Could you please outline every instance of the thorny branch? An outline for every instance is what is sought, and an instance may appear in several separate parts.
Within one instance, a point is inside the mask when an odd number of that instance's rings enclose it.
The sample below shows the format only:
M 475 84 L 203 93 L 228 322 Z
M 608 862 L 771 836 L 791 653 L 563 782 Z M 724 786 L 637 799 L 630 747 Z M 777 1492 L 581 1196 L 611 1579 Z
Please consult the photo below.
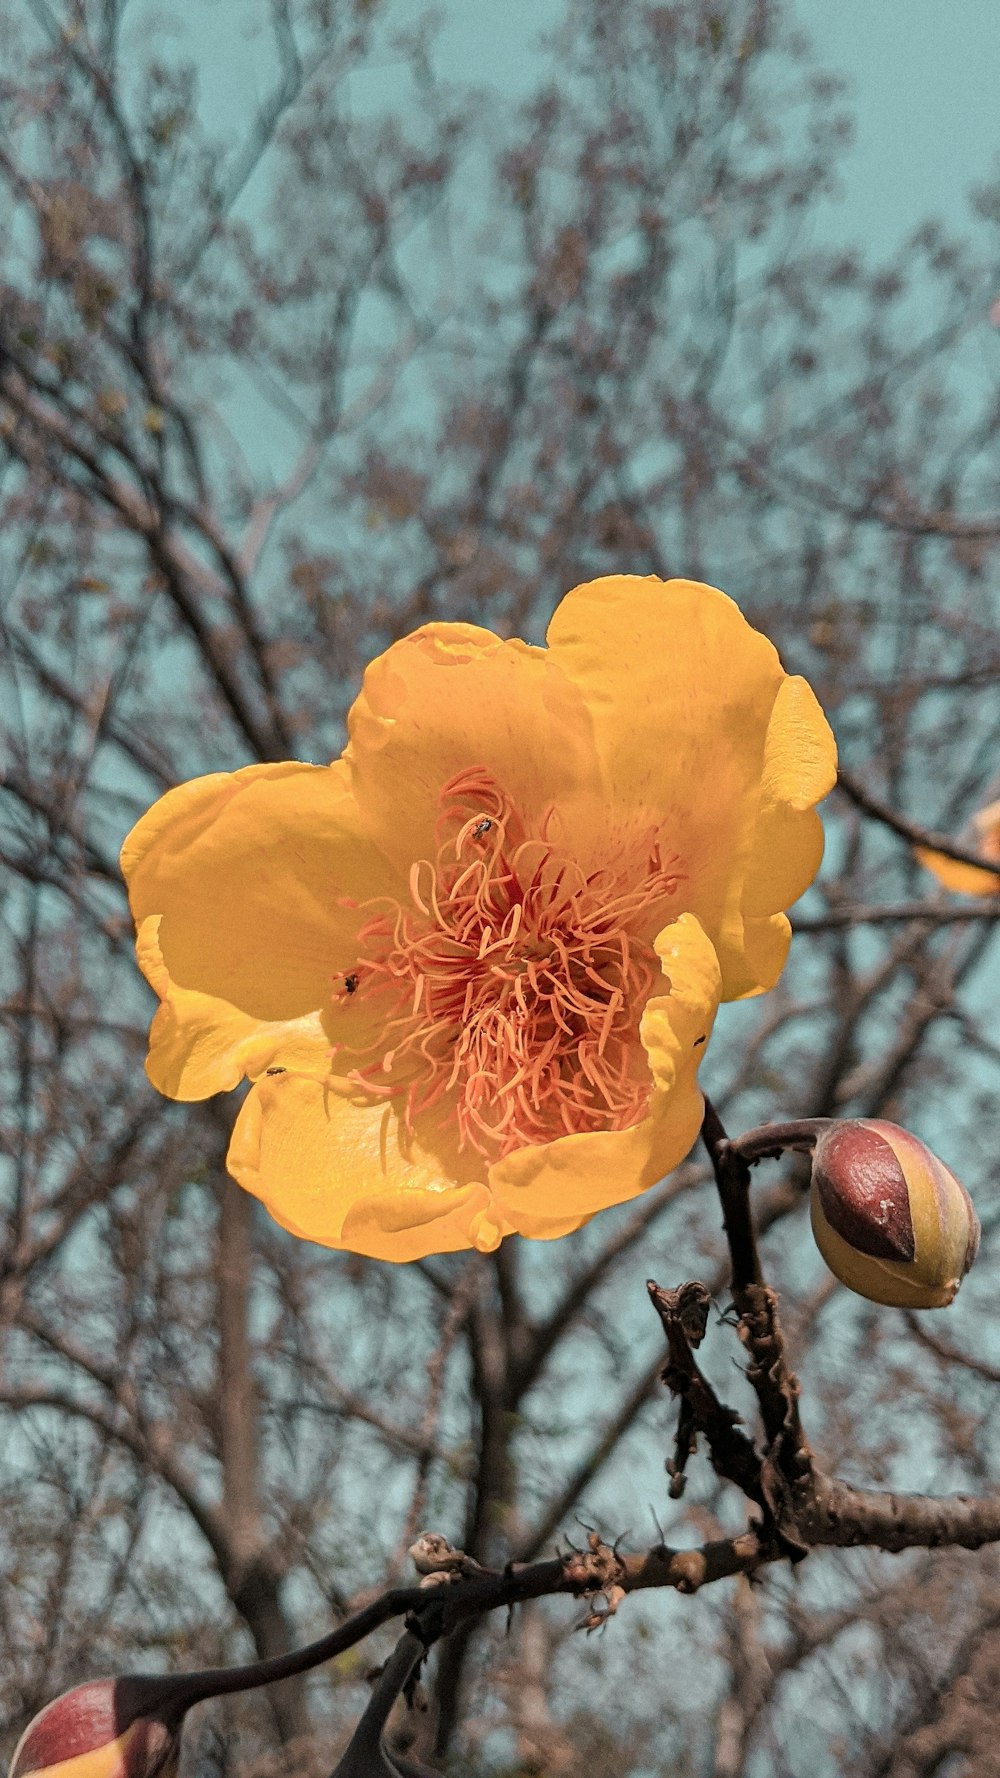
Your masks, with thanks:
M 778 1540 L 759 1523 L 736 1535 L 715 1539 L 694 1548 L 673 1548 L 662 1541 L 637 1552 L 624 1552 L 592 1533 L 585 1549 L 571 1548 L 551 1559 L 488 1571 L 468 1562 L 438 1534 L 432 1534 L 442 1546 L 442 1560 L 455 1560 L 455 1566 L 427 1576 L 422 1584 L 389 1589 L 317 1641 L 302 1648 L 246 1667 L 179 1674 L 171 1684 L 177 1707 L 186 1708 L 195 1701 L 283 1681 L 337 1657 L 395 1619 L 403 1619 L 417 1632 L 425 1648 L 454 1633 L 468 1620 L 535 1599 L 565 1595 L 596 1603 L 613 1591 L 616 1604 L 623 1597 L 649 1589 L 672 1589 L 689 1596 L 707 1585 L 755 1571 L 788 1555 Z M 974 1501 L 962 1496 L 940 1498 L 858 1490 L 820 1476 L 808 1525 L 811 1547 L 863 1544 L 895 1553 L 912 1547 L 939 1547 L 950 1542 L 972 1550 L 1000 1540 L 1000 1502 Z M 610 1613 L 591 1608 L 581 1627 L 593 1629 Z
M 693 1282 L 668 1292 L 651 1283 L 648 1290 L 664 1328 L 671 1354 L 662 1379 L 681 1402 L 676 1454 L 666 1467 L 676 1481 L 682 1474 L 697 1435 L 703 1436 L 716 1472 L 739 1485 L 751 1504 L 764 1507 L 762 1529 L 783 1553 L 799 1561 L 817 1544 L 870 1545 L 889 1550 L 954 1543 L 967 1548 L 980 1547 L 1000 1534 L 1000 1496 L 957 1496 L 947 1500 L 857 1489 L 823 1473 L 807 1443 L 799 1412 L 800 1386 L 786 1359 L 776 1293 L 763 1282 L 750 1203 L 750 1157 L 758 1159 L 788 1147 L 806 1147 L 826 1119 L 760 1128 L 731 1143 L 711 1102 L 706 1100 L 703 1137 L 715 1170 L 731 1264 L 731 1287 L 739 1337 L 747 1356 L 746 1375 L 758 1399 L 764 1437 L 760 1454 L 699 1371 L 691 1349 L 699 1343 L 704 1322 L 692 1329 L 691 1309 L 709 1301 L 704 1287 Z

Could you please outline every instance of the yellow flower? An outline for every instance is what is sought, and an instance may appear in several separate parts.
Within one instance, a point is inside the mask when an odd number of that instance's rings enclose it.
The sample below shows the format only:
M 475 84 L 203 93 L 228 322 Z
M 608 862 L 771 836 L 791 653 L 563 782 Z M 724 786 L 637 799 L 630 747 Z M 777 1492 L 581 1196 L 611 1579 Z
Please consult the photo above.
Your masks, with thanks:
M 772 987 L 788 952 L 787 909 L 815 876 L 823 835 L 814 807 L 835 779 L 833 737 L 807 683 L 784 673 L 773 647 L 720 591 L 690 582 L 616 575 L 574 589 L 555 611 L 544 650 L 465 624 L 428 624 L 372 662 L 349 719 L 349 746 L 330 767 L 275 763 L 202 778 L 169 791 L 134 828 L 122 851 L 143 970 L 162 1003 L 153 1022 L 147 1072 L 160 1092 L 186 1101 L 254 1082 L 237 1118 L 228 1161 L 231 1174 L 296 1235 L 394 1261 L 473 1246 L 490 1251 L 506 1233 L 555 1238 L 649 1187 L 682 1159 L 697 1135 L 703 1107 L 695 1076 L 719 1003 Z
M 954 859 L 928 848 L 916 848 L 916 855 L 920 863 L 935 876 L 945 888 L 955 892 L 973 895 L 1000 895 L 1000 875 Z M 973 818 L 971 825 L 972 831 L 969 849 L 979 854 L 986 860 L 1000 863 L 1000 800 L 980 810 Z

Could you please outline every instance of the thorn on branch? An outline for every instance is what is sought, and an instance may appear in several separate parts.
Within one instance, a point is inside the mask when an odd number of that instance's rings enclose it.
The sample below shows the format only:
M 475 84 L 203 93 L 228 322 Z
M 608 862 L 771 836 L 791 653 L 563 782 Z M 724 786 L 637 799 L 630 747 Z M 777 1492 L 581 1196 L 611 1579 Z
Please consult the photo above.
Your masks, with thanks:
M 671 1498 L 678 1499 L 684 1490 L 686 1465 L 702 1433 L 716 1473 L 740 1486 L 747 1498 L 763 1509 L 786 1555 L 796 1562 L 809 1550 L 798 1525 L 799 1502 L 811 1494 L 814 1463 L 798 1417 L 798 1382 L 785 1361 L 775 1292 L 761 1283 L 747 1284 L 735 1290 L 738 1334 L 747 1354 L 746 1375 L 759 1400 L 766 1439 L 763 1458 L 741 1428 L 741 1417 L 721 1401 L 694 1361 L 689 1334 L 693 1304 L 699 1308 L 694 1330 L 697 1334 L 702 1310 L 711 1300 L 703 1284 L 691 1283 L 666 1291 L 651 1280 L 646 1285 L 668 1341 L 669 1357 L 661 1377 L 680 1403 L 673 1455 L 666 1462 Z
M 750 1440 L 741 1429 L 741 1416 L 719 1400 L 713 1388 L 700 1371 L 692 1354 L 692 1332 L 700 1343 L 712 1297 L 704 1285 L 694 1280 L 674 1290 L 663 1289 L 650 1279 L 646 1285 L 652 1303 L 660 1318 L 670 1353 L 660 1377 L 679 1401 L 680 1409 L 674 1453 L 667 1463 L 673 1499 L 682 1492 L 684 1468 L 694 1449 L 698 1432 L 704 1436 L 716 1474 L 737 1484 L 751 1501 L 766 1510 L 758 1457 Z
M 746 1375 L 758 1398 L 768 1443 L 761 1467 L 761 1480 L 767 1506 L 792 1561 L 804 1558 L 811 1546 L 803 1539 L 797 1520 L 802 1495 L 812 1492 L 813 1457 L 805 1437 L 798 1411 L 800 1384 L 785 1359 L 775 1291 L 765 1285 L 753 1285 L 741 1294 L 738 1335 L 748 1355 Z
M 618 1551 L 618 1539 L 613 1547 L 604 1542 L 595 1529 L 588 1533 L 586 1550 L 573 1550 L 562 1558 L 565 1579 L 572 1589 L 590 1601 L 590 1608 L 578 1627 L 588 1633 L 604 1627 L 608 1619 L 615 1615 L 627 1589 L 622 1584 L 626 1577 L 626 1566 Z
M 712 1299 L 706 1287 L 696 1280 L 685 1283 L 675 1290 L 664 1290 L 649 1279 L 647 1285 L 651 1300 L 659 1315 L 669 1342 L 672 1337 L 684 1341 L 689 1351 L 700 1346 L 705 1334 Z M 680 1393 L 680 1403 L 673 1455 L 666 1460 L 665 1467 L 670 1480 L 669 1497 L 678 1500 L 683 1494 L 686 1483 L 686 1466 L 697 1445 L 697 1427 L 690 1401 L 686 1393 Z M 674 1356 L 662 1374 L 663 1381 L 673 1388 L 669 1373 Z

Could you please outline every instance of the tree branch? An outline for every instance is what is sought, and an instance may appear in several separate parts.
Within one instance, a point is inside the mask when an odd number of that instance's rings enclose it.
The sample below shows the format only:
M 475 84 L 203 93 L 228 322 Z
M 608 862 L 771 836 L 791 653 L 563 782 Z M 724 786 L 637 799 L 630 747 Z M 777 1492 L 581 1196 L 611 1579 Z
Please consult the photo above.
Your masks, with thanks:
M 842 767 L 838 773 L 838 787 L 863 813 L 876 820 L 913 845 L 938 852 L 951 859 L 974 866 L 997 877 L 1000 893 L 1000 860 L 987 858 L 957 843 L 949 836 L 941 834 L 903 817 L 871 792 L 855 774 Z

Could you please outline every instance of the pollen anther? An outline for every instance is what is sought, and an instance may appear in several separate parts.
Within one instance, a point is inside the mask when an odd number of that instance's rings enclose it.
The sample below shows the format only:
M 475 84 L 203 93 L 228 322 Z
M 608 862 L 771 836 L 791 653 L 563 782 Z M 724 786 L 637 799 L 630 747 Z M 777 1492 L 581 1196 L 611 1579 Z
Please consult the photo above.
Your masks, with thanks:
M 652 940 L 675 914 L 670 905 L 682 877 L 675 857 L 662 858 L 658 838 L 647 831 L 607 866 L 587 873 L 550 843 L 551 816 L 543 817 L 532 835 L 502 788 L 482 767 L 455 777 L 442 791 L 436 860 L 418 859 L 409 874 L 410 905 L 384 904 L 358 934 L 358 962 L 368 1007 L 380 995 L 382 1042 L 391 1028 L 394 1048 L 374 1056 L 361 1050 L 351 1077 L 361 1088 L 397 1101 L 407 1127 L 429 1113 L 456 1121 L 460 1142 L 494 1161 L 517 1148 L 577 1132 L 626 1129 L 644 1115 L 652 1084 L 637 1030 L 645 1002 L 663 978 Z

